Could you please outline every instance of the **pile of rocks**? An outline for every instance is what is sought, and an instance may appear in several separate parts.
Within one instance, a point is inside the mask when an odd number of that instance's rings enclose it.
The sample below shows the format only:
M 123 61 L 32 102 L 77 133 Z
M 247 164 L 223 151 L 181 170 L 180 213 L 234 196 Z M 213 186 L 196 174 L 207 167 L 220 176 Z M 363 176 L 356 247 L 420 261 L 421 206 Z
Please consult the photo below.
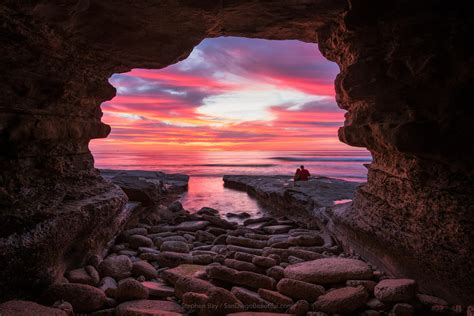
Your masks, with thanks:
M 209 315 L 261 315 L 330 315 L 334 314 L 353 315 L 461 315 L 465 310 L 458 306 L 451 306 L 441 299 L 418 293 L 416 282 L 406 279 L 389 279 L 356 256 L 343 255 L 335 244 L 319 231 L 302 227 L 285 218 L 264 217 L 246 219 L 240 225 L 220 217 L 219 212 L 210 208 L 204 208 L 195 214 L 189 214 L 155 225 L 137 224 L 124 230 L 115 240 L 105 258 L 92 257 L 87 266 L 67 272 L 63 281 L 53 285 L 42 295 L 41 302 L 49 307 L 26 301 L 11 301 L 0 305 L 0 315 L 71 315 L 75 313 L 89 313 L 93 315 L 181 315 L 186 314 Z

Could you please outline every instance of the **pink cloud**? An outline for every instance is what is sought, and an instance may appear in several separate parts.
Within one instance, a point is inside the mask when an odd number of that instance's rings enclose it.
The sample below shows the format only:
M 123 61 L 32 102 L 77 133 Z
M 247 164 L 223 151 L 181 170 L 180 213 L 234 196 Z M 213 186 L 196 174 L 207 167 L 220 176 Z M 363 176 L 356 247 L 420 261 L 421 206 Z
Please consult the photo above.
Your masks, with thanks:
M 203 41 L 187 60 L 160 70 L 135 69 L 125 74 L 114 75 L 110 81 L 118 90 L 116 97 L 101 106 L 104 113 L 103 121 L 112 126 L 112 133 L 106 141 L 96 141 L 93 147 L 117 146 L 124 149 L 166 145 L 186 148 L 201 143 L 218 148 L 249 149 L 272 149 L 311 148 L 319 138 L 330 148 L 348 148 L 337 140 L 337 130 L 344 120 L 344 114 L 335 103 L 333 82 L 338 70 L 337 66 L 323 58 L 315 45 L 292 41 L 271 41 L 234 38 L 218 38 Z M 271 116 L 270 120 L 252 120 L 250 113 L 247 120 L 220 122 L 215 116 L 199 114 L 198 109 L 215 96 L 223 96 L 231 92 L 238 96 L 240 92 L 250 93 L 261 89 L 270 89 L 268 93 L 276 92 L 284 95 L 285 91 L 295 94 L 298 100 L 285 100 L 278 104 L 269 104 L 265 110 Z M 230 108 L 225 98 L 221 98 L 215 109 L 226 108 L 228 112 L 236 111 L 242 117 L 246 118 L 245 104 L 239 105 L 244 100 L 234 99 Z M 277 93 L 276 101 L 282 97 Z

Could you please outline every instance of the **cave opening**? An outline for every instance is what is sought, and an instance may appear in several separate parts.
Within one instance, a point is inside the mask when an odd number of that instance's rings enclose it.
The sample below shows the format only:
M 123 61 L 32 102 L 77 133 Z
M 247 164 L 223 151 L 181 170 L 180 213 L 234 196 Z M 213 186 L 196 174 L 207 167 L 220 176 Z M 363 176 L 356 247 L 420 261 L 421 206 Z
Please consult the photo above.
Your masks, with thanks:
M 97 168 L 120 169 L 156 170 L 170 173 L 182 173 L 190 175 L 188 191 L 181 200 L 186 209 L 196 211 L 205 206 L 211 206 L 225 213 L 243 210 L 254 213 L 263 211 L 263 207 L 243 193 L 222 187 L 222 176 L 227 175 L 286 175 L 290 177 L 302 163 L 316 176 L 323 176 L 358 182 L 365 181 L 367 172 L 363 164 L 371 161 L 370 153 L 363 149 L 351 147 L 337 140 L 337 129 L 343 125 L 345 111 L 338 107 L 335 100 L 334 81 L 339 70 L 337 65 L 322 57 L 317 45 L 294 40 L 278 41 L 232 37 L 219 37 L 202 40 L 186 59 L 162 69 L 134 69 L 127 73 L 115 74 L 108 80 L 118 93 L 113 99 L 102 104 L 103 122 L 112 126 L 111 134 L 105 139 L 93 140 L 90 145 Z

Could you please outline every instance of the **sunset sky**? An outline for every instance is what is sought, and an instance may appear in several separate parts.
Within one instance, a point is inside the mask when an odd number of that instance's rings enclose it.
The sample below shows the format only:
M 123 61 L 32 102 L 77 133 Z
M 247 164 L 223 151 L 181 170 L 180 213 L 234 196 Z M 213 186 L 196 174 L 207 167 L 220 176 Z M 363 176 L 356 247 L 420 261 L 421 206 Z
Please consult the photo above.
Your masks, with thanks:
M 91 144 L 92 151 L 189 150 L 344 150 L 351 149 L 337 140 L 337 128 L 342 125 L 344 111 L 340 110 L 335 103 L 333 82 L 338 70 L 337 65 L 322 58 L 317 45 L 293 41 L 274 41 L 228 37 L 207 39 L 197 46 L 186 60 L 159 70 L 134 69 L 127 73 L 113 75 L 109 81 L 117 90 L 117 96 L 101 105 L 104 113 L 103 121 L 113 127 L 108 139 L 94 140 Z

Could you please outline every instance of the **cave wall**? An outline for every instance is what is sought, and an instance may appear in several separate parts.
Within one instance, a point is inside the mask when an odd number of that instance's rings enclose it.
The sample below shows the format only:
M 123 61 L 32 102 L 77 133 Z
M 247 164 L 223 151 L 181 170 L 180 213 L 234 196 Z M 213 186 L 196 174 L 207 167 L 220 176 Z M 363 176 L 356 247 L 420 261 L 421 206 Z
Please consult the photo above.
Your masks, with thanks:
M 34 281 L 33 291 L 38 291 L 54 280 L 67 268 L 100 250 L 104 242 L 120 228 L 127 216 L 122 209 L 126 199 L 121 191 L 101 178 L 93 166 L 93 158 L 87 147 L 90 139 L 107 136 L 111 128 L 101 122 L 100 103 L 113 97 L 116 91 L 106 81 L 114 73 L 126 72 L 133 68 L 161 68 L 185 58 L 203 38 L 225 35 L 318 42 L 323 55 L 339 64 L 341 72 L 335 81 L 338 105 L 348 111 L 344 125 L 339 132 L 340 139 L 351 145 L 369 148 L 375 160 L 369 166 L 368 182 L 359 189 L 353 206 L 336 219 L 343 228 L 340 232 L 348 240 L 373 241 L 366 256 L 383 251 L 383 259 L 378 263 L 391 274 L 415 277 L 423 290 L 460 302 L 470 301 L 474 275 L 472 142 L 467 141 L 472 132 L 473 110 L 469 106 L 473 90 L 472 24 L 462 4 L 434 1 L 394 1 L 292 0 L 278 1 L 236 0 L 206 1 L 201 0 L 149 1 L 88 0 L 34 1 L 23 2 L 7 0 L 0 4 L 2 53 L 0 57 L 2 90 L 0 101 L 0 251 L 9 255 L 1 258 L 0 289 L 8 288 L 12 296 Z M 47 253 L 51 260 L 37 261 Z M 29 274 L 19 273 L 25 267 L 30 267 Z M 104 225 L 113 218 L 115 225 Z M 97 221 L 80 221 L 97 217 Z M 55 237 L 59 243 L 47 242 Z
M 458 3 L 447 4 L 439 2 L 409 1 L 376 2 L 366 1 L 353 1 L 351 8 L 338 25 L 333 23 L 331 31 L 322 33 L 319 40 L 320 49 L 328 59 L 336 61 L 342 69 L 335 82 L 339 107 L 348 111 L 344 125 L 339 131 L 340 140 L 350 145 L 369 148 L 374 160 L 368 166 L 368 181 L 357 190 L 353 207 L 338 213 L 335 219 L 338 235 L 351 247 L 363 254 L 392 275 L 416 278 L 422 291 L 435 294 L 457 303 L 474 302 L 474 282 L 474 219 L 473 144 L 468 135 L 474 135 L 472 102 L 474 95 L 474 59 L 472 43 L 467 43 L 474 33 L 473 22 L 466 15 L 467 10 Z

